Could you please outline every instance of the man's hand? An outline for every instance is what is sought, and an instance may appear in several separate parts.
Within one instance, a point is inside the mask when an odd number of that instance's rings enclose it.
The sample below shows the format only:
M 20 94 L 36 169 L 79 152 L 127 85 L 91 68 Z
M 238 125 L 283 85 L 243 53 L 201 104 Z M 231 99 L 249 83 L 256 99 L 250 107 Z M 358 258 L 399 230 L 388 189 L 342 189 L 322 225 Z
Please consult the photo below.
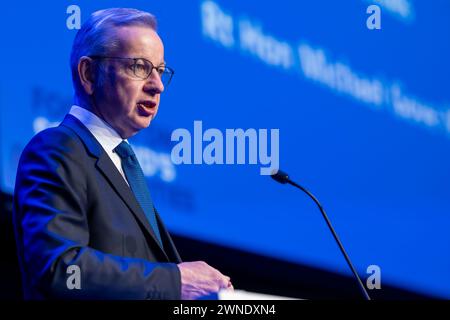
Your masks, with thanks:
M 218 293 L 219 289 L 233 289 L 231 282 L 229 277 L 224 275 L 220 272 L 203 261 L 196 261 L 194 262 L 186 262 L 178 264 L 181 275 L 181 299 L 186 300 L 192 300 Z

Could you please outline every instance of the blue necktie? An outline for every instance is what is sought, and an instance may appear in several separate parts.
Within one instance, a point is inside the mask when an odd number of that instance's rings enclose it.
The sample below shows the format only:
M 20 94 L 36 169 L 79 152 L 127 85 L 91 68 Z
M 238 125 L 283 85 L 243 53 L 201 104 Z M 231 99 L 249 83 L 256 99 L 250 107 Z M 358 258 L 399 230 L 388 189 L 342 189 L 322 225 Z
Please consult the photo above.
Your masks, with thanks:
M 130 145 L 125 141 L 123 141 L 113 150 L 118 154 L 121 159 L 121 164 L 131 189 L 144 212 L 162 248 L 162 243 L 160 234 L 157 223 L 155 210 L 153 204 L 153 203 L 143 172 L 135 155 Z

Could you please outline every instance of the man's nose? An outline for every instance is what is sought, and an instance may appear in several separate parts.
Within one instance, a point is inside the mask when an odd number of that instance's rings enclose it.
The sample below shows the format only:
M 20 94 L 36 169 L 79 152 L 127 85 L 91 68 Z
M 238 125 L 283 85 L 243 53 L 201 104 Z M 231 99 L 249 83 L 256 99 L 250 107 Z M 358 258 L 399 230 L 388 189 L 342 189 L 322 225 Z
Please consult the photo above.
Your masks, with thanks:
M 150 74 L 146 81 L 144 88 L 144 90 L 153 94 L 159 94 L 163 92 L 164 90 L 164 86 L 162 82 L 161 78 L 157 71 L 154 68 Z

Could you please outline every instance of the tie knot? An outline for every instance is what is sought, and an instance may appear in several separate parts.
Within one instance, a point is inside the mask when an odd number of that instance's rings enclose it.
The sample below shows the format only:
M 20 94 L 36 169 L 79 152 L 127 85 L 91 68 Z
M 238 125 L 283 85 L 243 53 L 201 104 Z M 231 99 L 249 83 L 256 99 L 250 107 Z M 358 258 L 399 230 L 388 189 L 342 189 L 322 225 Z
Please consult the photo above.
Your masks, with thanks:
M 119 156 L 119 157 L 123 159 L 132 156 L 134 156 L 134 153 L 130 145 L 126 141 L 122 141 L 114 150 Z

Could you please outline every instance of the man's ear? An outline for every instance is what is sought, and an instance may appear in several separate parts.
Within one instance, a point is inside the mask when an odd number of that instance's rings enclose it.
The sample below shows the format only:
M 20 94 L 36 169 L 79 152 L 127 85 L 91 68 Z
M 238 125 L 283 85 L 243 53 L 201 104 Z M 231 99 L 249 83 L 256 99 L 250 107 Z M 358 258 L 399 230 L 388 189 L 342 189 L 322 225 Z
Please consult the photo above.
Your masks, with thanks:
M 94 74 L 93 59 L 89 57 L 85 56 L 83 56 L 79 59 L 78 66 L 78 72 L 80 81 L 87 95 L 92 95 L 94 91 L 94 84 L 95 79 Z

